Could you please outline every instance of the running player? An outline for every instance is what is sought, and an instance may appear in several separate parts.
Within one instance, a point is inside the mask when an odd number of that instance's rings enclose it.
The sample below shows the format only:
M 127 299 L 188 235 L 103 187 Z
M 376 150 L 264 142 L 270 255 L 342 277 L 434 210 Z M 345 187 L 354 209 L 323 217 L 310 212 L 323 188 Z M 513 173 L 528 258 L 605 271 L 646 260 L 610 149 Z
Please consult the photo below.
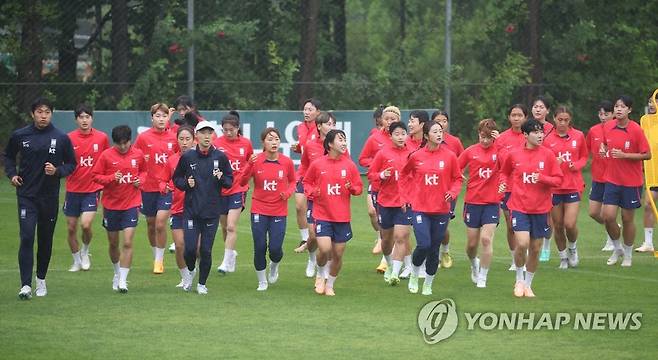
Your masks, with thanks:
M 142 186 L 142 205 L 140 210 L 147 220 L 147 233 L 153 252 L 154 261 L 153 266 L 153 273 L 160 274 L 164 272 L 164 253 L 167 240 L 167 224 L 169 220 L 173 193 L 164 191 L 169 180 L 164 175 L 167 171 L 167 162 L 169 157 L 178 151 L 178 147 L 175 133 L 168 128 L 170 115 L 168 105 L 160 103 L 156 103 L 150 108 L 152 124 L 152 128 L 138 135 L 134 145 L 138 149 L 143 153 L 146 161 L 148 176 Z
M 449 131 L 449 120 L 447 112 L 443 111 L 435 111 L 430 118 L 435 122 L 440 123 L 445 130 L 443 136 L 443 141 L 448 149 L 454 152 L 456 157 L 459 157 L 464 150 L 461 140 L 457 137 L 450 134 Z M 449 252 L 450 235 L 449 230 L 446 230 L 445 236 L 442 241 L 440 249 L 440 266 L 444 268 L 452 268 L 453 260 Z M 451 204 L 450 216 L 451 220 L 455 217 L 456 197 Z
M 112 285 L 113 290 L 123 293 L 128 292 L 127 277 L 131 267 L 133 250 L 133 240 L 138 220 L 138 208 L 142 200 L 139 188 L 146 182 L 147 171 L 143 153 L 134 146 L 131 146 L 131 130 L 128 126 L 122 125 L 113 128 L 111 135 L 114 145 L 102 153 L 92 171 L 94 181 L 103 185 L 103 195 L 101 200 L 103 207 L 103 226 L 107 231 L 109 246 L 109 254 L 114 270 L 114 275 Z M 119 234 L 123 230 L 123 247 L 119 250 Z
M 103 132 L 93 128 L 93 110 L 85 104 L 80 104 L 74 112 L 75 118 L 78 128 L 68 134 L 72 142 L 76 157 L 79 161 L 75 171 L 66 180 L 66 195 L 63 210 L 67 218 L 68 242 L 73 258 L 73 263 L 69 269 L 70 272 L 76 272 L 80 270 L 90 270 L 89 246 L 92 238 L 92 223 L 97 211 L 99 193 L 102 188 L 100 184 L 89 181 L 93 167 L 102 152 L 110 147 L 107 135 Z M 77 237 L 78 220 L 80 224 L 82 237 L 82 244 L 81 249 Z
M 615 265 L 622 256 L 622 267 L 630 267 L 632 263 L 633 244 L 636 230 L 633 218 L 636 209 L 641 206 L 640 197 L 643 182 L 642 161 L 651 158 L 650 148 L 646 137 L 639 124 L 629 118 L 629 115 L 632 111 L 632 98 L 622 94 L 616 101 L 614 107 L 614 119 L 605 123 L 603 127 L 603 141 L 600 147 L 601 155 L 607 154 L 608 157 L 605 176 L 606 182 L 603 201 L 603 216 L 607 232 L 613 240 L 614 249 L 606 264 Z M 616 219 L 619 208 L 621 208 L 622 230 L 617 224 Z M 623 249 L 620 241 L 622 234 L 624 239 Z
M 458 158 L 458 163 L 462 172 L 468 167 L 468 179 L 464 204 L 463 218 L 466 226 L 467 239 L 466 252 L 471 264 L 471 279 L 478 288 L 485 288 L 493 252 L 493 241 L 496 228 L 499 222 L 499 205 L 501 197 L 497 190 L 499 182 L 498 174 L 499 170 L 498 157 L 492 134 L 497 128 L 494 119 L 483 119 L 478 126 L 478 134 L 479 142 L 467 148 Z M 479 244 L 481 248 L 481 258 L 477 257 Z
M 251 204 L 251 226 L 254 245 L 254 265 L 258 280 L 258 291 L 264 291 L 268 289 L 268 283 L 273 284 L 277 282 L 279 275 L 279 265 L 283 255 L 283 244 L 286 228 L 288 208 L 287 201 L 295 191 L 296 177 L 293 163 L 290 158 L 278 152 L 280 141 L 280 133 L 276 128 L 268 127 L 262 132 L 260 137 L 263 145 L 263 153 L 251 155 L 240 179 L 240 186 L 247 186 L 249 181 L 253 176 L 254 182 L 254 191 Z M 266 254 L 269 249 L 270 267 L 269 273 L 266 277 Z
M 462 177 L 460 173 L 456 155 L 443 142 L 443 128 L 439 122 L 426 122 L 423 127 L 424 140 L 419 149 L 410 155 L 407 163 L 401 171 L 400 194 L 403 198 L 404 203 L 410 204 L 414 214 L 413 223 L 414 231 L 417 243 L 413 253 L 413 269 L 409 279 L 408 290 L 412 293 L 418 293 L 418 277 L 421 264 L 426 261 L 426 276 L 423 284 L 422 295 L 432 295 L 432 284 L 439 265 L 439 248 L 447 229 L 450 218 L 450 204 L 457 196 L 461 189 Z M 417 189 L 409 193 L 408 189 Z
M 578 235 L 577 221 L 581 196 L 584 188 L 584 182 L 581 171 L 587 162 L 588 154 L 585 137 L 582 132 L 572 127 L 572 113 L 566 106 L 558 106 L 554 112 L 554 118 L 555 126 L 554 131 L 547 135 L 543 144 L 554 153 L 563 174 L 562 182 L 557 187 L 553 188 L 553 206 L 551 213 L 555 240 L 560 260 L 559 270 L 577 266 L 579 262 L 576 243 Z
M 21 283 L 21 288 L 18 295 L 20 299 L 26 300 L 32 298 L 32 278 L 34 258 L 34 240 L 36 227 L 37 244 L 36 297 L 47 296 L 46 277 L 52 251 L 52 240 L 58 215 L 60 178 L 68 176 L 75 170 L 76 162 L 74 151 L 69 138 L 51 124 L 53 105 L 47 98 L 37 98 L 31 105 L 32 124 L 12 132 L 4 152 L 5 173 L 16 190 L 19 219 L 20 245 L 18 255 Z
M 654 252 L 653 239 L 653 230 L 656 220 L 648 198 L 645 192 L 644 201 L 644 216 L 643 220 L 644 224 L 644 241 L 642 245 L 634 250 L 637 252 Z M 655 114 L 656 110 L 653 103 L 652 96 L 650 96 L 648 100 L 647 109 L 647 114 Z M 650 191 L 654 201 L 658 200 L 658 188 L 651 186 Z M 643 115 L 640 122 L 643 126 L 645 122 L 650 121 L 648 116 Z
M 342 266 L 342 260 L 346 244 L 353 236 L 351 225 L 350 196 L 357 196 L 361 194 L 363 185 L 357 167 L 348 156 L 344 156 L 347 152 L 346 134 L 341 130 L 332 130 L 327 133 L 324 143 L 324 148 L 327 155 L 311 163 L 304 177 L 304 189 L 307 194 L 313 194 L 313 218 L 316 224 L 316 234 L 319 253 L 317 257 L 318 271 L 321 277 L 315 288 L 316 293 L 331 296 L 335 296 L 334 284 Z M 327 269 L 327 261 L 330 253 L 332 259 L 330 269 Z M 329 275 L 325 276 L 328 270 Z
M 543 126 L 538 120 L 533 118 L 526 121 L 521 128 L 526 138 L 526 145 L 520 150 L 510 153 L 505 160 L 501 170 L 505 182 L 500 184 L 499 192 L 503 193 L 507 189 L 507 184 L 511 184 L 512 192 L 507 204 L 511 211 L 513 228 L 516 240 L 515 254 L 516 274 L 516 280 L 513 293 L 517 297 L 536 297 L 531 287 L 534 276 L 537 270 L 539 253 L 542 246 L 542 239 L 548 236 L 550 228 L 548 221 L 548 216 L 552 206 L 552 188 L 558 186 L 562 180 L 562 174 L 558 163 L 552 151 L 542 145 L 544 137 Z M 524 275 L 524 264 L 526 268 Z
M 382 251 L 381 240 L 382 242 L 380 228 L 377 215 L 376 205 L 373 200 L 372 188 L 369 183 L 368 189 L 368 193 L 366 197 L 368 215 L 370 220 L 371 225 L 376 234 L 375 244 L 372 249 L 372 254 L 376 255 L 381 254 Z M 381 105 L 373 111 L 373 118 L 376 126 L 372 128 L 369 134 L 369 137 L 379 132 L 381 132 L 384 125 L 382 117 L 383 111 L 387 106 Z M 382 261 L 376 270 L 381 273 L 387 269 L 381 265 L 386 263 Z
M 239 117 L 234 114 L 228 114 L 222 118 L 221 124 L 223 131 L 223 135 L 215 139 L 213 143 L 216 148 L 225 153 L 229 160 L 235 180 L 231 188 L 222 190 L 222 194 L 224 198 L 225 205 L 222 210 L 222 214 L 220 220 L 225 245 L 224 252 L 224 257 L 221 264 L 217 269 L 219 273 L 223 275 L 229 272 L 234 272 L 236 267 L 236 260 L 237 254 L 236 247 L 238 222 L 245 203 L 246 195 L 249 188 L 248 185 L 241 185 L 239 179 L 242 174 L 243 169 L 253 153 L 252 142 L 241 134 Z
M 613 119 L 613 103 L 604 99 L 600 104 L 598 108 L 598 113 L 599 123 L 591 127 L 586 136 L 586 142 L 588 150 L 592 157 L 591 168 L 591 173 L 592 181 L 589 198 L 589 216 L 603 226 L 604 224 L 602 213 L 603 198 L 605 185 L 605 172 L 607 156 L 602 156 L 599 152 L 600 146 L 603 141 L 603 127 L 606 122 Z M 600 250 L 605 251 L 612 251 L 614 248 L 612 244 L 612 240 L 608 234 L 604 247 Z
M 542 96 L 538 96 L 533 102 L 531 110 L 532 116 L 542 124 L 544 131 L 544 138 L 552 132 L 554 127 L 548 120 L 548 116 L 550 112 L 551 105 L 548 99 Z M 540 256 L 540 262 L 548 262 L 550 258 L 550 240 L 552 229 L 550 229 L 547 237 L 544 238 L 542 242 L 542 250 Z M 550 216 L 549 218 L 549 224 L 552 227 Z

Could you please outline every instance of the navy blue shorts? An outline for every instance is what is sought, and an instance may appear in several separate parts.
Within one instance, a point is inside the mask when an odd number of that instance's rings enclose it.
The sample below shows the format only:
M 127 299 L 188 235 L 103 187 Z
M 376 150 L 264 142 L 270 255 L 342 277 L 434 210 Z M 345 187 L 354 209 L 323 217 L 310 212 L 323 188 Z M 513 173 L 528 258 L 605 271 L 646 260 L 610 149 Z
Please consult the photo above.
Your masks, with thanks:
M 135 228 L 138 224 L 138 220 L 139 216 L 138 207 L 125 210 L 115 210 L 103 209 L 103 227 L 108 231 L 112 232 L 119 231 L 123 230 L 127 228 Z
M 412 217 L 413 215 L 411 209 L 407 209 L 407 211 L 403 212 L 401 207 L 390 207 L 378 206 L 378 217 L 379 223 L 382 229 L 390 229 L 397 225 L 411 225 Z
M 578 202 L 581 200 L 580 195 L 577 191 L 572 193 L 564 194 L 553 194 L 552 197 L 552 202 L 553 206 L 555 206 L 561 203 L 573 203 Z
M 96 212 L 98 204 L 98 192 L 86 193 L 66 192 L 64 204 L 63 209 L 64 214 L 68 217 L 78 217 L 84 212 Z
M 505 211 L 509 211 L 509 209 L 507 205 L 508 200 L 509 201 L 511 194 L 511 192 L 505 192 L 504 195 L 503 199 L 501 200 L 500 205 L 501 209 Z
M 550 236 L 551 230 L 550 226 L 548 224 L 548 213 L 540 214 L 526 214 L 518 211 L 512 210 L 512 216 L 511 220 L 513 229 L 514 232 L 529 231 L 531 239 L 546 238 Z
M 350 222 L 332 222 L 328 221 L 316 220 L 315 227 L 316 225 L 316 237 L 331 237 L 332 242 L 339 243 L 344 243 L 350 240 L 353 236 Z
M 300 178 L 296 183 L 296 188 L 295 192 L 300 194 L 304 194 L 303 182 L 303 178 Z
M 287 221 L 287 216 L 272 216 L 254 213 L 251 213 L 251 228 L 254 241 L 260 241 L 264 244 L 266 244 L 268 239 L 267 235 L 269 232 L 269 244 L 278 244 L 279 248 L 283 241 L 285 236 Z
M 244 207 L 246 192 L 239 192 L 234 194 L 228 195 L 223 195 L 221 198 L 222 203 L 221 210 L 221 215 L 228 215 L 229 210 L 236 209 L 244 209 Z
M 147 217 L 155 217 L 158 211 L 164 210 L 168 212 L 171 208 L 172 200 L 172 192 L 168 192 L 167 194 L 162 194 L 159 192 L 142 192 L 142 205 L 140 209 L 140 212 Z
M 465 225 L 470 228 L 479 228 L 486 224 L 499 224 L 499 204 L 488 204 L 484 205 L 478 204 L 470 204 L 466 203 L 464 206 L 463 217 Z
M 180 214 L 172 214 L 170 218 L 170 229 L 173 230 L 183 230 L 183 213 L 178 213 Z
M 450 218 L 450 214 L 434 214 L 432 215 L 420 212 L 414 212 L 412 223 L 416 239 L 417 247 L 430 249 L 434 251 L 438 251 L 439 247 L 445 236 Z
M 313 201 L 311 200 L 307 200 L 307 208 L 306 215 L 307 223 L 310 224 L 314 223 L 313 214 L 312 209 L 313 211 Z
M 589 197 L 590 200 L 599 202 L 603 202 L 604 193 L 605 189 L 605 183 L 592 181 Z
M 615 205 L 625 209 L 635 209 L 641 207 L 641 201 L 642 187 L 630 187 L 617 185 L 610 183 L 606 183 L 603 200 L 603 204 L 608 205 Z

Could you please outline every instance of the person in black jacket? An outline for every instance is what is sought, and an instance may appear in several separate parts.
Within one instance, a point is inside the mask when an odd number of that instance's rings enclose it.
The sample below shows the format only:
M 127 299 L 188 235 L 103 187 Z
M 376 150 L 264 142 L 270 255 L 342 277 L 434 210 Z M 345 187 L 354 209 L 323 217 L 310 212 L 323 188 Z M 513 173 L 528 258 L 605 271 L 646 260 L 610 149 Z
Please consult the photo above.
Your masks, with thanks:
M 14 131 L 11 135 L 4 154 L 5 172 L 14 187 L 16 187 L 20 234 L 19 263 L 21 282 L 20 299 L 30 299 L 32 295 L 32 276 L 35 228 L 37 235 L 36 296 L 45 296 L 47 292 L 45 280 L 51 256 L 53 235 L 58 215 L 60 179 L 72 173 L 77 165 L 73 148 L 68 136 L 51 124 L 53 105 L 48 99 L 38 98 L 32 103 L 31 114 L 34 123 Z
M 195 129 L 198 144 L 195 150 L 186 151 L 181 157 L 172 177 L 175 187 L 185 192 L 183 220 L 185 249 L 184 256 L 187 268 L 183 275 L 183 287 L 184 291 L 190 291 L 196 270 L 197 244 L 200 237 L 200 253 L 199 276 L 197 291 L 200 295 L 207 294 L 206 282 L 212 263 L 211 254 L 222 206 L 226 206 L 222 200 L 221 188 L 231 188 L 233 181 L 233 174 L 227 156 L 221 151 L 212 146 L 212 137 L 214 133 L 214 128 L 210 122 L 204 120 L 198 123 Z

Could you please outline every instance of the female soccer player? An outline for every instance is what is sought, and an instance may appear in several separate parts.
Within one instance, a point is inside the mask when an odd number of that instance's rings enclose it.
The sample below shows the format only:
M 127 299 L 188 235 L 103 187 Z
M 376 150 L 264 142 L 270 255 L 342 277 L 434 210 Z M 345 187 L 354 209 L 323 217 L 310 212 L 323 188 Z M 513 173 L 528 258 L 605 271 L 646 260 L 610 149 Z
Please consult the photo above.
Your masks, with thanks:
M 410 113 L 408 123 L 408 129 L 407 146 L 410 151 L 413 151 L 419 148 L 423 140 L 423 127 L 425 123 L 429 121 L 429 115 L 426 111 L 422 110 L 415 110 Z
M 562 180 L 562 174 L 558 163 L 552 151 L 542 145 L 544 138 L 543 126 L 538 120 L 531 118 L 524 123 L 521 128 L 526 138 L 526 145 L 521 149 L 511 153 L 506 158 L 501 170 L 505 182 L 500 184 L 499 189 L 500 194 L 506 191 L 507 184 L 511 184 L 511 195 L 507 205 L 511 211 L 513 228 L 516 240 L 515 256 L 516 272 L 516 280 L 513 293 L 517 297 L 536 297 L 531 287 L 534 275 L 537 269 L 539 252 L 542 246 L 541 239 L 547 237 L 550 229 L 548 221 L 548 215 L 552 206 L 551 189 L 559 185 Z M 526 268 L 524 277 L 524 264 Z
M 342 265 L 342 259 L 346 244 L 353 236 L 351 226 L 350 196 L 357 196 L 361 194 L 363 185 L 357 167 L 348 156 L 345 156 L 347 149 L 346 134 L 341 130 L 332 130 L 327 133 L 324 143 L 324 148 L 327 155 L 314 161 L 307 170 L 304 180 L 304 189 L 307 194 L 313 194 L 313 218 L 316 224 L 316 234 L 319 253 L 317 258 L 318 270 L 322 279 L 318 281 L 315 289 L 316 293 L 331 296 L 335 296 L 334 284 Z M 330 269 L 325 268 L 330 253 L 332 259 Z M 328 270 L 330 275 L 325 276 Z
M 166 186 L 166 191 L 173 192 L 172 198 L 171 217 L 170 225 L 172 232 L 172 237 L 174 242 L 176 262 L 181 276 L 181 281 L 176 287 L 182 287 L 186 266 L 184 258 L 184 242 L 183 219 L 183 206 L 185 193 L 173 185 L 173 180 Z M 194 148 L 195 144 L 194 139 L 194 129 L 185 125 L 181 125 L 177 131 L 177 136 L 178 144 L 180 148 L 180 152 L 173 155 L 169 158 L 168 165 L 168 177 L 171 179 L 182 154 L 189 150 Z
M 127 279 L 132 261 L 133 246 L 133 239 L 138 221 L 138 209 L 142 200 L 140 188 L 146 182 L 147 170 L 143 153 L 134 146 L 131 146 L 131 129 L 126 125 L 114 127 L 111 134 L 114 145 L 102 153 L 92 171 L 94 181 L 104 186 L 102 200 L 103 209 L 103 226 L 107 231 L 109 246 L 109 254 L 114 270 L 114 276 L 112 286 L 113 290 L 123 293 L 128 292 Z M 119 234 L 123 230 L 123 245 L 121 251 L 119 247 Z
M 146 161 L 148 176 L 142 186 L 142 202 L 141 211 L 147 219 L 147 233 L 153 252 L 154 259 L 153 268 L 153 273 L 160 274 L 164 272 L 164 253 L 167 240 L 167 223 L 169 219 L 172 199 L 171 192 L 163 193 L 169 180 L 164 175 L 167 171 L 167 162 L 169 157 L 178 151 L 176 133 L 168 129 L 170 116 L 169 108 L 166 104 L 158 103 L 151 107 L 152 128 L 138 135 L 134 145 L 138 149 L 143 153 Z
M 550 134 L 554 129 L 553 125 L 548 120 L 551 105 L 548 99 L 542 96 L 538 96 L 533 102 L 531 112 L 534 118 L 540 122 L 544 129 L 544 138 Z M 547 237 L 542 240 L 542 250 L 540 256 L 540 262 L 548 262 L 550 258 L 550 244 L 551 230 L 549 230 Z M 551 221 L 549 217 L 549 226 Z
M 422 295 L 432 295 L 432 283 L 438 268 L 439 260 L 439 248 L 446 231 L 450 217 L 450 204 L 457 196 L 461 189 L 462 179 L 455 154 L 445 146 L 443 139 L 443 127 L 437 122 L 426 122 L 423 128 L 424 140 L 420 148 L 409 156 L 408 162 L 401 171 L 400 194 L 403 198 L 404 203 L 410 204 L 414 214 L 413 226 L 417 244 L 412 256 L 413 269 L 409 279 L 408 289 L 412 293 L 418 293 L 418 278 L 420 266 L 426 261 L 426 276 L 423 284 Z M 408 189 L 417 189 L 410 193 Z
M 466 226 L 467 239 L 466 252 L 471 264 L 471 279 L 478 288 L 485 288 L 492 257 L 494 234 L 499 221 L 499 212 L 500 195 L 497 191 L 499 180 L 498 175 L 499 169 L 497 152 L 491 132 L 498 131 L 494 119 L 483 119 L 478 126 L 479 143 L 473 145 L 466 149 L 458 158 L 458 163 L 462 173 L 467 166 L 469 170 L 464 206 L 463 217 Z M 481 243 L 482 248 L 480 260 L 477 256 L 478 247 Z
M 264 291 L 268 289 L 268 283 L 273 284 L 277 282 L 279 275 L 279 265 L 283 255 L 283 243 L 285 235 L 287 219 L 287 200 L 295 192 L 296 177 L 293 163 L 290 158 L 278 152 L 280 141 L 280 133 L 276 128 L 268 127 L 260 135 L 263 146 L 263 153 L 251 155 L 240 181 L 240 186 L 246 186 L 252 177 L 254 181 L 254 191 L 251 204 L 251 226 L 254 244 L 254 264 L 258 280 L 258 291 Z M 266 253 L 269 249 L 270 270 L 266 277 Z
M 577 220 L 581 195 L 584 188 L 584 183 L 582 175 L 582 169 L 587 163 L 588 153 L 585 138 L 582 132 L 572 127 L 572 113 L 566 106 L 558 106 L 554 113 L 555 130 L 546 136 L 544 143 L 555 155 L 563 175 L 563 180 L 557 187 L 553 188 L 553 207 L 551 211 L 551 215 L 554 228 L 554 235 L 560 259 L 559 269 L 577 266 L 579 262 L 576 243 L 578 236 Z M 568 241 L 568 255 L 567 252 L 567 239 Z
M 632 263 L 633 244 L 636 230 L 633 219 L 635 210 L 641 206 L 640 197 L 643 182 L 642 161 L 651 158 L 650 148 L 646 137 L 639 124 L 629 118 L 632 108 L 633 101 L 630 97 L 623 95 L 616 100 L 614 107 L 614 119 L 605 123 L 603 127 L 603 142 L 600 148 L 600 155 L 608 154 L 608 159 L 605 176 L 606 182 L 603 201 L 603 216 L 607 232 L 613 240 L 614 249 L 606 264 L 615 265 L 622 256 L 622 267 L 630 267 Z M 617 211 L 621 207 L 622 231 L 616 221 Z M 624 239 L 623 250 L 620 241 L 622 235 Z
M 243 172 L 243 170 L 253 153 L 252 142 L 241 135 L 239 117 L 234 114 L 228 114 L 222 118 L 221 123 L 223 131 L 223 135 L 215 139 L 213 143 L 216 148 L 225 153 L 229 160 L 235 180 L 231 188 L 222 190 L 222 193 L 225 205 L 222 210 L 222 214 L 220 217 L 221 228 L 225 244 L 224 257 L 221 264 L 217 269 L 219 273 L 223 275 L 229 272 L 235 272 L 236 264 L 237 251 L 235 250 L 237 238 L 237 228 L 240 215 L 244 207 L 247 192 L 249 188 L 247 184 L 241 185 L 239 179 Z
M 389 125 L 389 132 L 391 136 L 392 144 L 385 146 L 375 155 L 368 172 L 368 177 L 371 183 L 379 181 L 379 189 L 377 203 L 382 237 L 381 246 L 387 266 L 387 270 L 384 274 L 384 281 L 393 286 L 399 283 L 399 275 L 402 265 L 402 261 L 408 250 L 411 220 L 411 210 L 407 211 L 406 205 L 401 198 L 398 184 L 401 171 L 406 163 L 410 152 L 407 146 L 407 135 L 406 126 L 401 122 L 394 122 Z
M 382 252 L 381 243 L 381 236 L 379 224 L 377 217 L 376 205 L 373 200 L 372 189 L 370 185 L 368 187 L 368 196 L 366 196 L 368 216 L 369 216 L 371 225 L 376 233 L 376 239 L 375 244 L 372 249 L 372 253 L 376 255 L 380 254 Z M 381 105 L 373 111 L 373 117 L 375 126 L 370 130 L 369 137 L 381 131 L 384 126 L 384 123 L 382 118 L 383 110 L 387 106 Z M 381 267 L 383 263 L 383 259 L 377 269 L 378 272 L 383 271 L 386 269 Z
M 68 241 L 73 258 L 73 264 L 69 269 L 70 273 L 90 269 L 89 247 L 92 237 L 92 225 L 97 209 L 99 193 L 102 188 L 100 184 L 90 181 L 92 169 L 102 152 L 110 147 L 107 135 L 103 132 L 93 128 L 93 110 L 85 104 L 80 104 L 76 109 L 74 113 L 78 128 L 68 134 L 72 144 L 78 164 L 74 172 L 66 179 L 66 195 L 63 210 L 67 218 Z M 78 220 L 80 224 L 82 235 L 82 247 L 80 248 L 77 238 Z
M 211 123 L 207 121 L 200 121 L 195 128 L 197 144 L 196 149 L 183 153 L 173 174 L 173 183 L 180 190 L 185 191 L 183 219 L 185 249 L 184 256 L 187 267 L 183 272 L 183 290 L 190 292 L 196 271 L 197 249 L 200 255 L 197 294 L 204 295 L 208 293 L 206 283 L 212 264 L 212 249 L 222 205 L 222 199 L 221 190 L 230 188 L 234 180 L 232 170 L 226 155 L 212 145 L 212 139 L 215 131 Z
M 497 151 L 499 167 L 503 163 L 510 153 L 524 147 L 526 140 L 521 128 L 527 119 L 528 111 L 525 105 L 521 104 L 514 104 L 507 111 L 510 128 L 498 135 L 496 131 L 491 132 L 495 139 L 495 144 Z M 514 262 L 515 252 L 515 241 L 513 229 L 511 221 L 511 215 L 507 203 L 511 194 L 511 183 L 507 182 L 508 185 L 505 191 L 501 204 L 502 210 L 505 217 L 506 227 L 506 234 L 512 260 L 511 261 L 510 271 L 516 271 L 516 266 Z M 499 174 L 501 177 L 501 182 L 506 182 L 506 179 L 502 178 L 505 175 Z
M 602 213 L 602 209 L 605 181 L 605 170 L 607 161 L 607 157 L 603 156 L 599 153 L 600 146 L 603 141 L 603 125 L 608 121 L 613 119 L 613 103 L 604 99 L 600 104 L 598 108 L 598 117 L 601 122 L 591 127 L 586 136 L 586 143 L 589 152 L 592 156 L 591 171 L 592 182 L 589 197 L 589 216 L 600 224 L 604 225 Z M 611 238 L 607 235 L 607 240 L 601 251 L 611 251 L 614 249 Z
M 438 122 L 445 129 L 443 139 L 443 141 L 448 149 L 454 152 L 454 153 L 458 158 L 464 150 L 462 143 L 458 137 L 454 136 L 449 133 L 449 120 L 447 112 L 443 111 L 435 111 L 431 117 L 434 122 Z M 446 230 L 445 236 L 442 241 L 440 249 L 441 254 L 440 258 L 441 258 L 440 266 L 444 268 L 452 268 L 453 260 L 449 252 L 449 247 L 450 235 L 449 230 Z M 452 220 L 455 216 L 454 212 L 456 204 L 456 197 L 451 204 L 450 217 Z
M 293 144 L 291 149 L 295 152 L 299 153 L 303 153 L 303 149 L 307 142 L 315 140 L 319 137 L 315 123 L 315 119 L 319 114 L 321 110 L 321 102 L 317 99 L 311 98 L 304 101 L 303 112 L 303 122 L 297 126 L 297 130 L 299 142 L 297 144 Z M 297 248 L 293 249 L 297 253 L 305 252 L 307 248 L 307 243 L 309 236 L 308 224 L 306 220 L 307 207 L 306 209 L 307 201 L 303 186 L 303 179 L 298 174 L 295 197 L 296 213 L 298 227 L 300 232 L 301 240 Z

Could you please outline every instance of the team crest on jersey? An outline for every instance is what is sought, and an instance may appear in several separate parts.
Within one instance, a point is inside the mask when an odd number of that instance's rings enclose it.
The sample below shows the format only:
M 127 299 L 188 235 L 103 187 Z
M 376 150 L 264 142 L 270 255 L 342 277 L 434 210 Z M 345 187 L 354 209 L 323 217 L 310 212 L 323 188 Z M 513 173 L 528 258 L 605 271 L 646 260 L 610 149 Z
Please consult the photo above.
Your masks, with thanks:
M 279 170 L 278 172 L 278 176 L 281 180 L 282 179 L 284 174 L 283 175 L 283 170 Z
M 574 140 L 572 142 L 572 148 L 575 148 L 573 149 L 577 148 L 577 142 L 578 141 Z
M 169 142 L 168 144 L 167 142 L 167 147 L 170 152 L 173 148 L 173 143 Z
M 439 168 L 442 169 L 446 166 L 445 165 L 444 161 L 440 160 L 442 161 L 439 161 Z
M 242 157 L 245 153 L 245 152 L 244 148 L 239 148 L 239 152 Z
M 539 163 L 539 169 L 543 170 L 544 168 L 544 163 L 545 162 L 541 161 Z
M 99 151 L 99 147 L 98 144 L 93 144 L 93 152 L 97 152 Z
M 494 163 L 497 159 L 497 155 L 496 154 L 492 154 L 492 161 L 494 161 Z
M 630 141 L 625 141 L 624 145 L 624 149 L 626 149 L 626 150 L 630 148 Z
M 131 159 L 131 165 L 134 169 L 135 168 L 137 167 L 137 160 L 135 159 Z
M 341 177 L 344 178 L 345 178 L 347 174 L 346 173 L 346 169 L 341 169 Z

